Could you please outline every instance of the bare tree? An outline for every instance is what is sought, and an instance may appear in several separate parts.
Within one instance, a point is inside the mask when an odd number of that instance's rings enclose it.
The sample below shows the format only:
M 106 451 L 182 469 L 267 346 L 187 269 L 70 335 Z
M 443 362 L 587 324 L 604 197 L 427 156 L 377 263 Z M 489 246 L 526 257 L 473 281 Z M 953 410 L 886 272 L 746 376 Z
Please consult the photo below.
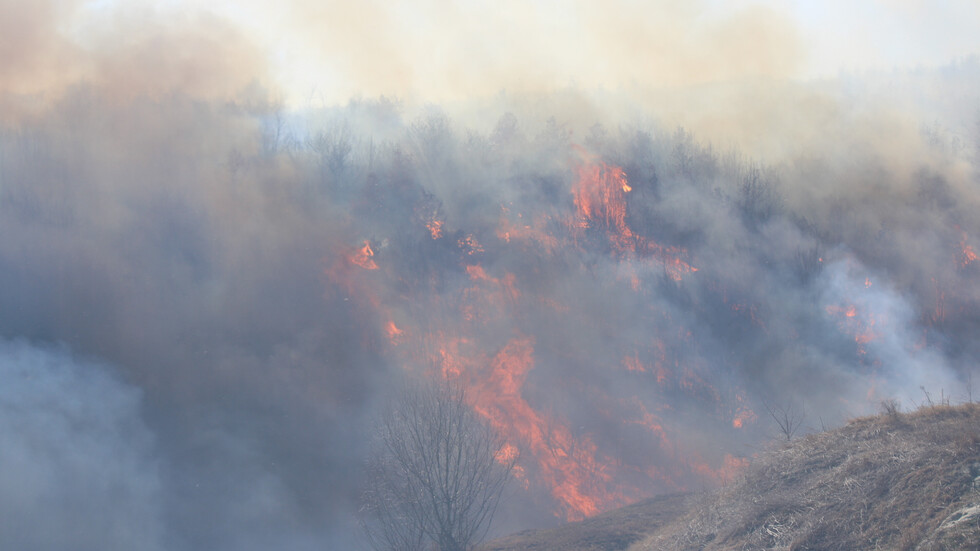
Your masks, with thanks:
M 794 405 L 792 402 L 785 406 L 771 405 L 763 400 L 763 404 L 771 418 L 774 420 L 781 433 L 785 437 L 787 441 L 790 441 L 802 424 L 805 418 L 805 411 L 803 407 Z
M 307 146 L 316 156 L 321 175 L 321 179 L 326 180 L 326 175 L 340 176 L 346 171 L 351 160 L 351 154 L 354 148 L 354 136 L 347 121 L 340 121 L 330 126 L 327 130 L 318 133 L 307 141 Z
M 468 551 L 486 535 L 505 484 L 510 478 L 517 457 L 490 426 L 469 407 L 463 390 L 454 384 L 445 383 L 409 387 L 385 413 L 379 424 L 377 448 L 368 466 L 368 488 L 364 496 L 362 523 L 371 545 L 378 550 L 410 551 L 435 548 L 441 551 Z
M 897 399 L 893 398 L 889 398 L 881 401 L 880 405 L 880 409 L 881 413 L 889 417 L 895 418 L 901 411 L 900 403 Z

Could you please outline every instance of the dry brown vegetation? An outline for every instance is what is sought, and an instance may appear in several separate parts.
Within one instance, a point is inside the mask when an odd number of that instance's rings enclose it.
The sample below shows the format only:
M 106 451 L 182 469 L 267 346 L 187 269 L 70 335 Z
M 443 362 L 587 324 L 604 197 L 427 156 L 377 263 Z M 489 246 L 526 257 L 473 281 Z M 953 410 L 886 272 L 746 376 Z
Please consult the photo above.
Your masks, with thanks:
M 480 547 L 481 551 L 551 550 L 658 551 L 774 549 L 793 550 L 839 550 L 878 549 L 929 551 L 980 549 L 980 403 L 955 406 L 937 405 L 902 414 L 897 408 L 883 408 L 883 415 L 855 419 L 841 428 L 781 443 L 760 454 L 735 482 L 716 491 L 699 495 L 663 496 L 583 521 L 548 530 L 529 531 L 499 539 Z
M 700 498 L 689 514 L 631 547 L 631 551 L 737 549 L 838 550 L 869 549 L 936 550 L 980 548 L 980 404 L 924 407 L 910 413 L 893 412 L 854 420 L 842 428 L 797 439 L 763 453 L 736 483 Z
M 494 540 L 479 547 L 477 551 L 544 551 L 548 550 L 577 551 L 614 551 L 623 550 L 644 538 L 653 531 L 666 525 L 687 513 L 691 506 L 689 494 L 670 494 L 653 498 L 581 521 L 546 530 L 531 530 Z

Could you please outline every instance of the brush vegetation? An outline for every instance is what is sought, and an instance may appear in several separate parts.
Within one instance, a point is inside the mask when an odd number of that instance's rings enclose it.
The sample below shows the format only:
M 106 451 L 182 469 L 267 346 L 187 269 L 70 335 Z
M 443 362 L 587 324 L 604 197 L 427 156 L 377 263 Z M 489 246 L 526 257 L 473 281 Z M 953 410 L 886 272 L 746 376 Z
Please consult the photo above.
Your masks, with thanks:
M 518 534 L 492 542 L 481 548 L 487 551 L 523 550 L 601 550 L 656 551 L 770 549 L 791 550 L 834 550 L 881 549 L 935 551 L 943 550 L 980 549 L 980 403 L 955 406 L 935 405 L 903 413 L 893 406 L 880 415 L 855 419 L 838 429 L 817 433 L 776 445 L 759 454 L 740 477 L 727 486 L 708 493 L 666 496 L 556 529 Z

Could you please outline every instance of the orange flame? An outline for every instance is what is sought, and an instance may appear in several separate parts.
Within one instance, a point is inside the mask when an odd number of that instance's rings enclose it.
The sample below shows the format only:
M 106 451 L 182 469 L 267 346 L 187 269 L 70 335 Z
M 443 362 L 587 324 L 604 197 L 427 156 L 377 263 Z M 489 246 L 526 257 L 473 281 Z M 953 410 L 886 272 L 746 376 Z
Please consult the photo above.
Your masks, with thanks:
M 512 339 L 491 359 L 481 358 L 471 361 L 445 354 L 446 363 L 441 370 L 445 377 L 461 377 L 472 391 L 470 397 L 474 409 L 488 420 L 514 446 L 518 443 L 527 450 L 534 461 L 538 476 L 552 492 L 562 514 L 567 520 L 579 520 L 615 505 L 625 504 L 626 498 L 606 488 L 611 479 L 609 458 L 599 458 L 597 446 L 587 437 L 575 439 L 567 426 L 538 412 L 522 397 L 521 392 L 528 373 L 533 367 L 534 338 L 519 336 Z M 520 470 L 518 476 L 524 476 L 525 471 Z
M 624 257 L 631 257 L 637 253 L 649 255 L 659 260 L 672 279 L 679 281 L 686 274 L 698 270 L 679 258 L 687 253 L 679 247 L 666 247 L 635 234 L 627 224 L 627 206 L 626 197 L 633 189 L 629 184 L 624 170 L 620 167 L 608 164 L 596 158 L 581 148 L 576 149 L 584 159 L 577 169 L 577 178 L 572 188 L 573 200 L 576 210 L 576 220 L 573 226 L 581 230 L 592 227 L 600 227 L 605 229 L 616 252 Z M 634 279 L 634 286 L 639 281 Z
M 645 372 L 647 371 L 646 367 L 641 364 L 637 355 L 632 356 L 628 356 L 623 359 L 623 363 L 628 371 L 637 372 Z
M 543 215 L 536 216 L 532 223 L 528 224 L 521 213 L 511 214 L 511 210 L 506 207 L 502 207 L 500 221 L 496 234 L 498 238 L 510 244 L 512 240 L 522 242 L 526 244 L 535 244 L 539 246 L 547 253 L 552 253 L 558 249 L 559 240 L 547 231 L 548 218 Z M 517 221 L 513 220 L 516 216 Z
M 733 428 L 742 428 L 747 423 L 753 422 L 757 420 L 757 415 L 745 405 L 746 399 L 741 395 L 736 394 L 735 400 L 738 405 L 734 414 L 732 422 Z
M 732 424 L 733 428 L 742 428 L 747 423 L 755 421 L 757 419 L 757 415 L 752 411 L 746 408 L 743 408 L 736 412 L 735 416 L 733 417 Z
M 961 251 L 959 261 L 960 266 L 964 268 L 968 266 L 972 263 L 977 260 L 977 255 L 971 245 L 967 244 L 967 237 L 966 232 L 962 232 L 962 237 L 960 243 L 960 247 Z
M 482 246 L 473 235 L 469 235 L 460 239 L 457 242 L 458 247 L 468 255 L 472 256 L 484 252 L 484 248 Z
M 443 221 L 437 220 L 432 220 L 426 223 L 426 227 L 430 232 L 432 239 L 439 239 L 442 235 L 442 231 Z
M 642 364 L 637 353 L 632 356 L 625 356 L 622 362 L 627 371 L 641 373 L 653 373 L 658 383 L 663 385 L 672 374 L 664 365 L 665 361 L 665 352 L 663 342 L 658 340 L 654 345 L 658 355 L 652 368 Z
M 739 458 L 729 454 L 725 454 L 722 467 L 718 469 L 714 469 L 702 462 L 694 461 L 692 466 L 694 471 L 697 472 L 706 478 L 716 483 L 726 483 L 731 481 L 739 471 L 745 468 L 748 464 L 748 460 L 744 458 Z
M 397 345 L 401 343 L 404 331 L 398 328 L 393 321 L 389 321 L 386 326 L 386 332 L 388 336 L 389 340 L 393 345 Z
M 709 463 L 699 458 L 696 452 L 678 447 L 668 425 L 647 407 L 648 401 L 606 397 L 610 417 L 640 428 L 651 450 L 662 450 L 669 459 L 668 465 L 621 461 L 600 451 L 605 436 L 582 427 L 574 429 L 558 413 L 530 403 L 527 385 L 535 364 L 535 339 L 516 329 L 502 338 L 501 329 L 514 322 L 514 314 L 536 307 L 552 318 L 576 312 L 547 293 L 535 293 L 521 286 L 517 275 L 504 271 L 501 264 L 481 264 L 485 250 L 474 234 L 454 237 L 465 276 L 453 282 L 452 293 L 436 293 L 429 304 L 418 304 L 421 297 L 389 292 L 405 276 L 394 273 L 396 263 L 383 263 L 382 269 L 368 277 L 357 269 L 379 270 L 370 241 L 355 249 L 342 252 L 326 272 L 333 282 L 347 285 L 352 300 L 372 309 L 380 338 L 371 342 L 384 344 L 393 358 L 412 370 L 427 365 L 431 375 L 459 381 L 466 387 L 471 406 L 504 436 L 506 444 L 496 458 L 502 462 L 518 457 L 515 476 L 524 488 L 548 489 L 556 505 L 556 514 L 568 520 L 577 520 L 648 495 L 652 488 L 684 489 L 676 480 L 696 473 L 700 479 L 723 480 L 740 461 L 727 455 L 721 467 L 716 457 Z M 627 182 L 625 171 L 584 154 L 573 185 L 574 212 L 528 215 L 503 206 L 493 245 L 526 247 L 531 252 L 552 252 L 563 246 L 575 246 L 586 227 L 606 235 L 634 291 L 643 291 L 643 274 L 663 271 L 676 280 L 697 270 L 682 259 L 688 254 L 682 248 L 663 246 L 633 232 L 627 223 L 627 198 L 634 188 Z M 664 342 L 656 339 L 636 352 L 623 352 L 621 366 L 613 359 L 611 367 L 632 372 L 638 377 L 654 377 L 664 394 L 678 391 L 712 398 L 722 406 L 720 395 L 705 379 L 706 368 L 682 364 Z M 738 428 L 756 419 L 749 409 L 741 405 L 728 409 L 718 407 L 719 422 Z M 438 209 L 428 208 L 417 215 L 418 230 L 423 223 L 434 240 L 443 237 L 444 223 L 437 218 Z M 679 328 L 681 339 L 691 340 L 690 332 Z M 652 481 L 647 488 L 637 487 L 640 479 Z M 390 301 L 403 300 L 396 313 Z M 641 270 L 645 264 L 655 264 L 655 270 Z M 523 300 L 522 291 L 529 293 L 533 301 Z
M 857 354 L 862 355 L 866 354 L 866 350 L 863 345 L 867 344 L 881 336 L 874 330 L 877 320 L 873 312 L 859 312 L 858 308 L 853 304 L 849 304 L 844 306 L 838 305 L 831 305 L 824 307 L 828 314 L 842 316 L 839 325 L 842 331 L 851 335 L 858 346 Z
M 633 235 L 626 223 L 626 205 L 625 196 L 632 188 L 628 185 L 625 174 L 622 168 L 608 165 L 600 160 L 579 166 L 577 180 L 572 190 L 574 201 L 579 217 L 581 227 L 589 227 L 590 221 L 597 219 L 604 221 L 607 226 L 620 236 L 624 245 L 633 239 Z
M 368 240 L 364 240 L 364 245 L 348 256 L 348 260 L 353 264 L 365 269 L 370 270 L 378 269 L 378 266 L 373 259 L 374 253 Z

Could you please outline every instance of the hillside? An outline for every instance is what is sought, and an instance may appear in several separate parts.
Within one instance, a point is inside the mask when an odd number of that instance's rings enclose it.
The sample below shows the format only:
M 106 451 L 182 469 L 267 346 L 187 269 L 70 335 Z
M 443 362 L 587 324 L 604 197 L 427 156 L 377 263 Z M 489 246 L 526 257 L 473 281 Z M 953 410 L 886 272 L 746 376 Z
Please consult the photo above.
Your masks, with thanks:
M 601 550 L 658 551 L 762 549 L 825 550 L 883 549 L 922 550 L 980 549 L 980 404 L 955 406 L 924 407 L 909 413 L 895 413 L 856 419 L 838 429 L 811 435 L 777 446 L 759 455 L 737 481 L 714 492 L 698 496 L 666 496 L 555 529 L 524 532 L 483 545 L 482 551 L 531 550 Z
M 603 551 L 622 550 L 639 541 L 658 528 L 666 525 L 684 515 L 690 510 L 690 494 L 669 494 L 652 498 L 584 520 L 545 530 L 529 530 L 494 540 L 479 547 L 478 551 L 545 551 L 552 550 L 575 551 Z
M 842 428 L 808 436 L 763 454 L 736 483 L 704 498 L 689 515 L 632 547 L 631 551 L 717 549 L 841 549 L 976 549 L 980 536 L 980 406 L 974 404 L 955 407 L 927 407 L 908 414 L 897 413 L 854 420 Z

